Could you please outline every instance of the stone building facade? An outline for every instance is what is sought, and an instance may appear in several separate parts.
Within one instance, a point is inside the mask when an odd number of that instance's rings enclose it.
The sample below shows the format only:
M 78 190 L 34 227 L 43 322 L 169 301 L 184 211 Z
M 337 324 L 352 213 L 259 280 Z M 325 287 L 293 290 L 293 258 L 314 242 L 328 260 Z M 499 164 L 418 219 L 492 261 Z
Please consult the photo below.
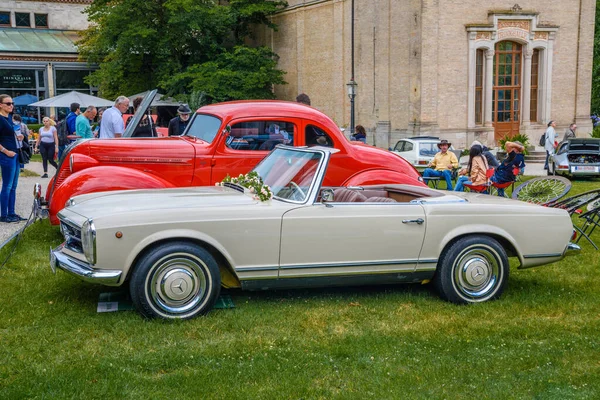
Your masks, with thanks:
M 369 130 L 368 142 L 384 148 L 392 145 L 401 137 L 433 134 L 453 141 L 456 147 L 463 148 L 475 138 L 491 146 L 506 134 L 526 133 L 535 144 L 552 118 L 561 129 L 576 121 L 579 135 L 587 135 L 591 130 L 590 118 L 591 78 L 594 34 L 595 0 L 565 0 L 558 2 L 539 0 L 501 0 L 493 2 L 474 0 L 354 0 L 354 24 L 355 80 L 358 84 L 356 100 L 356 122 Z M 341 126 L 348 126 L 350 119 L 350 104 L 345 85 L 351 80 L 352 20 L 352 0 L 288 0 L 289 6 L 272 19 L 279 27 L 277 32 L 259 31 L 258 41 L 269 45 L 280 56 L 279 67 L 286 71 L 287 84 L 275 88 L 278 98 L 293 100 L 301 91 L 309 95 L 313 105 L 332 117 Z

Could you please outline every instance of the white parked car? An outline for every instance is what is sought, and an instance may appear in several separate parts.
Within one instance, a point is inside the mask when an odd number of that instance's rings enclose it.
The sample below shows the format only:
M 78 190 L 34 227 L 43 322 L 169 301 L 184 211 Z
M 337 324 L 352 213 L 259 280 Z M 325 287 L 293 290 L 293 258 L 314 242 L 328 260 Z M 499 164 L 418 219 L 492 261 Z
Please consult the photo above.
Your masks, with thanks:
M 254 170 L 272 190 L 274 197 L 264 203 L 256 198 L 262 190 L 251 191 L 236 184 L 220 186 L 102 192 L 73 197 L 58 214 L 65 242 L 50 252 L 52 270 L 61 269 L 87 281 L 112 286 L 129 285 L 134 306 L 143 316 L 170 319 L 186 319 L 209 312 L 218 297 L 221 287 L 255 290 L 282 288 L 433 282 L 443 299 L 456 303 L 476 303 L 498 298 L 506 287 L 509 273 L 509 257 L 517 258 L 521 269 L 551 263 L 579 250 L 570 240 L 574 230 L 567 211 L 491 196 L 472 193 L 452 193 L 408 185 L 385 185 L 340 188 L 322 187 L 330 155 L 338 150 L 324 147 L 298 148 L 279 145 Z
M 412 137 L 399 140 L 393 148 L 389 149 L 399 155 L 410 163 L 421 172 L 430 164 L 436 154 L 440 151 L 437 145 L 440 141 L 440 137 L 428 136 L 421 136 L 417 137 Z M 451 146 L 449 150 L 454 151 L 460 161 L 460 153 L 454 150 L 455 149 Z

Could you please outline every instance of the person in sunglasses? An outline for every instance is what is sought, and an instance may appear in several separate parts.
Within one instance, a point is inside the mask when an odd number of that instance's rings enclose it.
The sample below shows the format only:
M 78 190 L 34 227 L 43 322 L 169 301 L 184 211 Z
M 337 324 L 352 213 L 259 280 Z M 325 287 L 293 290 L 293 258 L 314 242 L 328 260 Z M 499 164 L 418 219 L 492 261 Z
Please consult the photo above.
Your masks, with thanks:
M 16 190 L 20 171 L 19 164 L 17 141 L 13 125 L 12 117 L 14 105 L 12 98 L 6 94 L 0 94 L 0 164 L 2 180 L 2 188 L 0 194 L 0 222 L 10 223 L 24 221 L 25 219 L 18 215 L 15 211 Z

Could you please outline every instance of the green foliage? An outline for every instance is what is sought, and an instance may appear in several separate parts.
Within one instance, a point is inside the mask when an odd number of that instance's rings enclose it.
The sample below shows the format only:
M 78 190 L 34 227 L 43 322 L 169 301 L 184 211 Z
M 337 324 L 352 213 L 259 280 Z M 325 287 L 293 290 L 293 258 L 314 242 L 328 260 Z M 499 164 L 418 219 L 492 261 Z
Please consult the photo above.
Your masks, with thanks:
M 529 138 L 526 134 L 519 133 L 512 136 L 508 135 L 499 140 L 499 143 L 502 149 L 505 150 L 505 143 L 508 141 L 513 142 L 517 141 L 524 145 L 524 150 L 523 154 L 527 155 L 528 153 L 527 147 L 530 145 Z
M 592 84 L 591 108 L 590 113 L 600 114 L 600 0 L 596 0 L 595 23 L 594 45 L 593 54 Z
M 593 138 L 600 138 L 600 126 L 597 126 L 593 128 L 592 135 Z
M 244 46 L 236 46 L 233 50 L 222 53 L 213 61 L 189 67 L 186 72 L 178 74 L 164 84 L 168 87 L 183 87 L 195 92 L 200 92 L 206 95 L 208 102 L 218 102 L 239 99 L 273 99 L 272 84 L 285 84 L 283 78 L 284 72 L 276 69 L 276 63 L 275 54 L 265 47 L 252 48 Z
M 277 27 L 269 21 L 269 16 L 287 4 L 283 1 L 251 0 L 234 0 L 227 2 L 208 0 L 119 0 L 96 0 L 86 9 L 91 25 L 83 34 L 79 44 L 80 54 L 90 62 L 98 64 L 100 68 L 89 76 L 89 83 L 99 86 L 102 97 L 113 98 L 119 95 L 135 93 L 158 87 L 172 95 L 189 93 L 186 79 L 177 79 L 178 74 L 187 74 L 189 68 L 220 60 L 224 54 L 241 55 L 233 49 L 237 46 L 245 47 L 245 43 L 251 36 L 251 25 L 265 25 L 273 30 Z M 264 85 L 263 81 L 250 77 L 244 86 L 250 93 L 236 89 L 232 90 L 241 98 L 250 98 L 256 91 L 253 84 Z M 268 76 L 274 71 L 263 71 Z M 275 69 L 275 63 L 268 68 Z
M 34 132 L 38 132 L 39 130 L 43 125 L 44 124 L 27 124 L 27 126 L 29 130 Z

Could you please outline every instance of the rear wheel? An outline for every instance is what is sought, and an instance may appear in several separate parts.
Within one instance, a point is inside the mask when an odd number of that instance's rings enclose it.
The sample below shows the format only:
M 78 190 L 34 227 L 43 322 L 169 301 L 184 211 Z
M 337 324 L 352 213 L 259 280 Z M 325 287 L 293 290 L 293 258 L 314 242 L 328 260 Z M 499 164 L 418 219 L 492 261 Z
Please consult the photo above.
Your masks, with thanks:
M 188 319 L 205 314 L 211 310 L 219 295 L 221 286 L 219 269 L 217 263 L 209 252 L 197 245 L 185 242 L 174 242 L 161 245 L 142 256 L 135 266 L 130 283 L 130 289 L 132 300 L 137 310 L 147 318 Z
M 509 265 L 506 253 L 502 246 L 495 239 L 485 236 L 467 236 L 458 240 L 445 249 L 439 261 L 435 277 L 433 282 L 441 297 L 448 301 L 459 304 L 477 303 L 499 298 L 505 288 L 509 274 Z

